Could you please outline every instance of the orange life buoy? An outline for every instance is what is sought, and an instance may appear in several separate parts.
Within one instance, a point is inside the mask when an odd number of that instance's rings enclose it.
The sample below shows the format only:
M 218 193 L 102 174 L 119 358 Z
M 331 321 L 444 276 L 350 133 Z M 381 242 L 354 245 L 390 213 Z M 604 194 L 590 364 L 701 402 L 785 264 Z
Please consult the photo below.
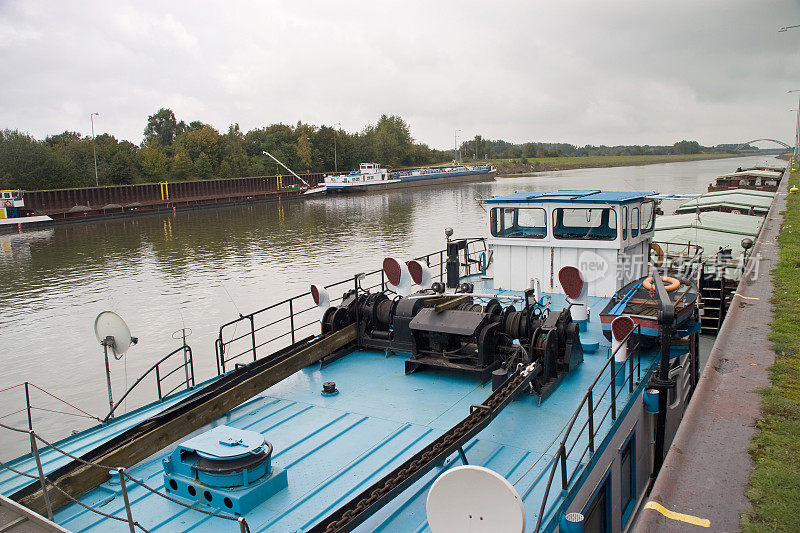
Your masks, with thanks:
M 654 262 L 656 267 L 662 267 L 664 260 L 664 252 L 661 246 L 655 242 L 651 242 L 650 248 L 651 254 L 655 254 L 656 258 Z
M 661 276 L 661 280 L 666 284 L 665 288 L 667 292 L 673 291 L 681 286 L 681 281 L 673 277 L 665 276 Z M 642 286 L 646 289 L 650 291 L 654 289 L 654 280 L 651 275 L 642 282 Z

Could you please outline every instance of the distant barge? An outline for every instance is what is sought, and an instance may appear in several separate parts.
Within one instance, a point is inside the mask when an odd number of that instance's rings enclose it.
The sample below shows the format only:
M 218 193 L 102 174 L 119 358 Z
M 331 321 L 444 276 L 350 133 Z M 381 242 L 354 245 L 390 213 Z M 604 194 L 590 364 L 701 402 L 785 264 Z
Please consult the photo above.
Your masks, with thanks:
M 496 173 L 496 168 L 490 165 L 455 165 L 443 167 L 433 167 L 392 171 L 382 168 L 376 163 L 361 163 L 358 171 L 336 176 L 325 176 L 324 185 L 327 193 L 343 193 L 362 192 L 370 190 L 383 190 L 416 187 L 458 182 L 459 183 L 475 181 L 492 180 Z

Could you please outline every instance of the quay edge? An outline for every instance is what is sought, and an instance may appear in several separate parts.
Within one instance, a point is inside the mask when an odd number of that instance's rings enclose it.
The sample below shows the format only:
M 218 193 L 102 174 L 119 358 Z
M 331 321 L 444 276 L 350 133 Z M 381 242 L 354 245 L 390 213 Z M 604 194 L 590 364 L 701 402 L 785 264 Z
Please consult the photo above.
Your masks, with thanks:
M 771 299 L 773 283 L 769 273 L 778 261 L 777 239 L 786 205 L 789 172 L 787 168 L 750 257 L 760 257 L 757 277 L 743 276 L 736 290 L 735 305 L 731 305 L 702 374 L 693 398 L 688 407 L 648 499 L 672 511 L 710 521 L 710 531 L 739 531 L 740 516 L 750 505 L 745 493 L 754 465 L 748 452 L 751 440 L 756 431 L 756 423 L 761 417 L 762 398 L 758 391 L 769 385 L 768 369 L 774 361 L 774 353 L 767 338 L 772 317 Z M 642 508 L 633 532 L 641 533 L 699 531 L 704 528 L 665 516 L 655 509 Z

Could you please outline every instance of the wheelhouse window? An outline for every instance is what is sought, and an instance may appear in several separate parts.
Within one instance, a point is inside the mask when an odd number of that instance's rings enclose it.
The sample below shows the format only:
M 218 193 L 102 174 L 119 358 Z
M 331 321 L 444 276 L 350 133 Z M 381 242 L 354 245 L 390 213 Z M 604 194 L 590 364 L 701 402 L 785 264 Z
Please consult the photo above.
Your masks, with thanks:
M 614 240 L 617 236 L 617 216 L 615 210 L 610 208 L 559 208 L 553 210 L 553 236 L 558 239 L 597 240 Z
M 639 234 L 640 221 L 640 217 L 639 208 L 632 208 L 631 211 L 630 223 L 631 233 L 631 237 L 637 237 Z
M 646 233 L 652 231 L 654 227 L 655 203 L 654 201 L 644 201 L 641 206 L 641 232 Z
M 538 208 L 493 208 L 491 214 L 491 232 L 493 236 L 498 237 L 532 238 L 537 239 L 545 238 L 547 234 L 546 213 L 544 209 Z

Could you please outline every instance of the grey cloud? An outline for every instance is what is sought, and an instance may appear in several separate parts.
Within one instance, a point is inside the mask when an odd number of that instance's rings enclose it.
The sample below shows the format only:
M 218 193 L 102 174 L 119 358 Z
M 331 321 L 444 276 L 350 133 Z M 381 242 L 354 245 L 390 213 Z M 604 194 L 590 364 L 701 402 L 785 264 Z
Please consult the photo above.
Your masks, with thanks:
M 493 138 L 601 144 L 667 144 L 686 137 L 708 145 L 770 135 L 788 141 L 794 137 L 794 122 L 787 110 L 797 104 L 785 91 L 800 87 L 800 29 L 778 34 L 779 26 L 800 22 L 798 3 L 729 1 L 704 2 L 471 2 L 276 2 L 108 3 L 11 1 L 0 4 L 0 50 L 6 81 L 0 89 L 0 127 L 19 128 L 39 137 L 69 129 L 88 133 L 88 113 L 99 110 L 98 130 L 139 142 L 147 115 L 162 107 L 171 107 L 181 119 L 206 121 L 223 130 L 236 121 L 245 130 L 275 122 L 341 123 L 346 130 L 357 130 L 383 113 L 398 113 L 409 121 L 415 139 L 437 147 L 451 147 L 456 127 L 464 138 L 478 133 Z

